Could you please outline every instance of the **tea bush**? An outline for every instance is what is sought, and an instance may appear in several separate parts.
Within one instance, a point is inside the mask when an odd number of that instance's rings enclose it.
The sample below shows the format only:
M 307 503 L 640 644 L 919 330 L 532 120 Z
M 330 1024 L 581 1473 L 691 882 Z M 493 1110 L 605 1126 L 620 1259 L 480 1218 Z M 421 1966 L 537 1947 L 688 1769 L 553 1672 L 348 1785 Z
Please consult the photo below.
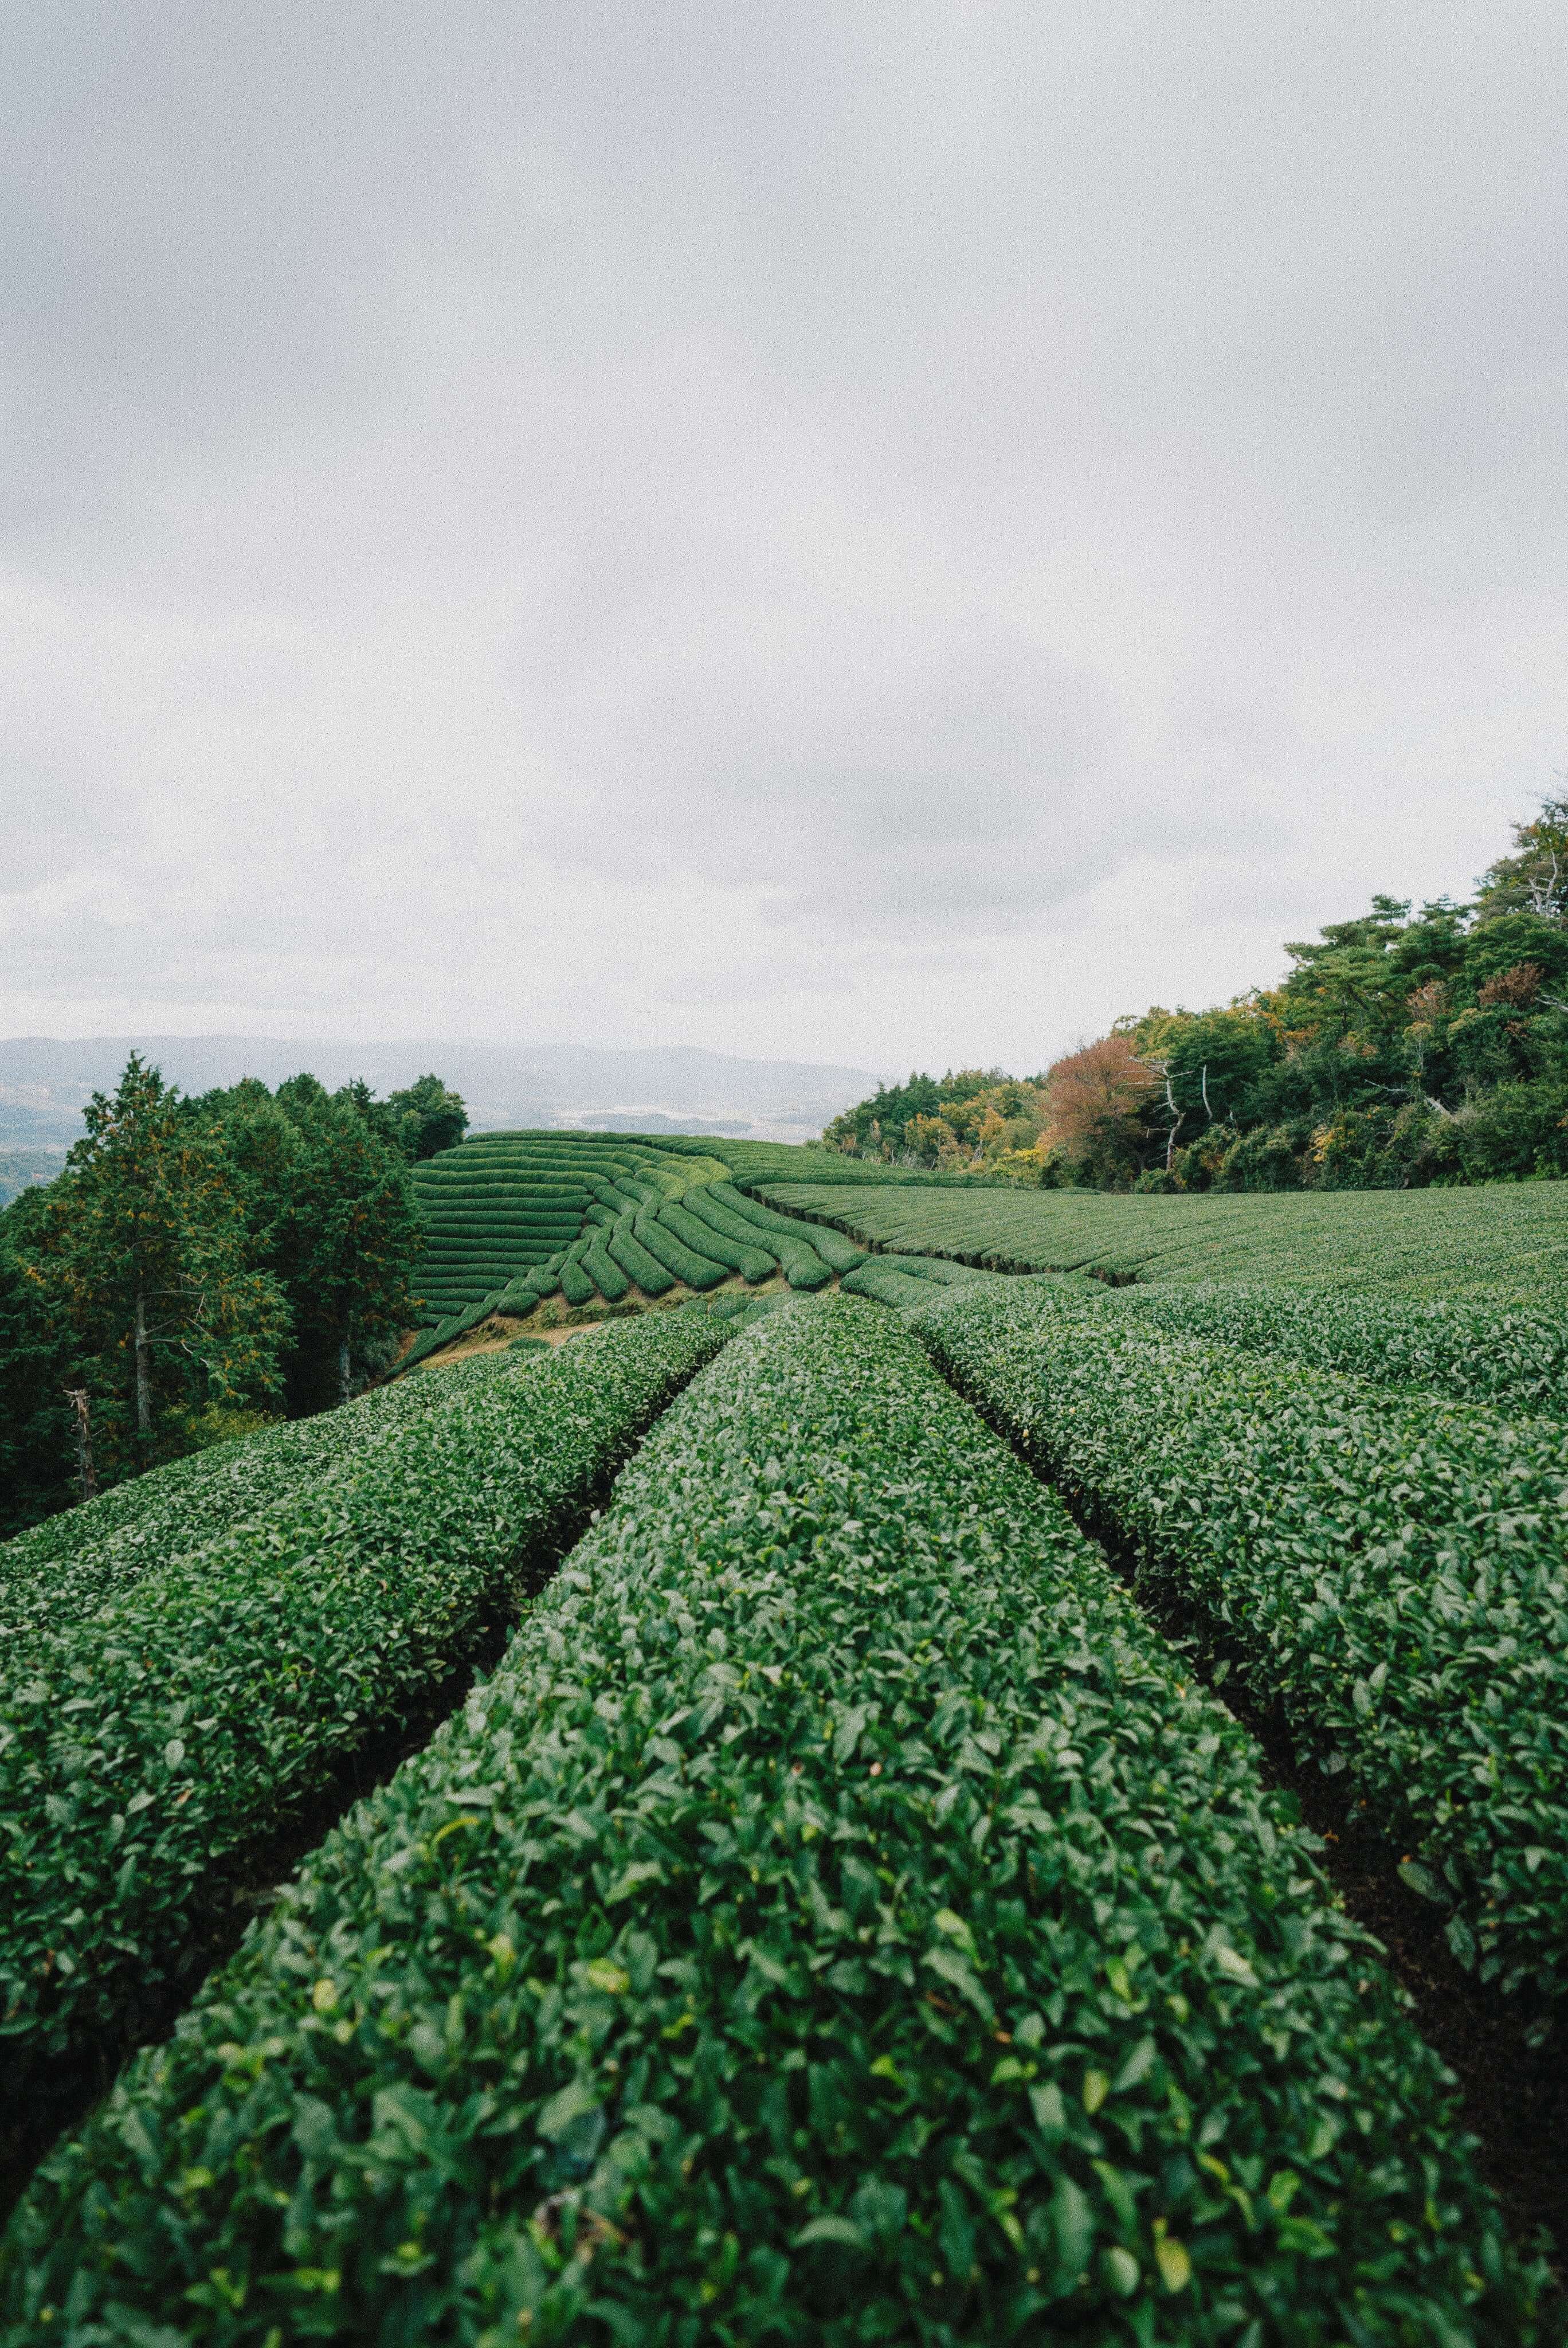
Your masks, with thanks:
M 223 1536 L 143 1577 L 90 1619 L 34 1642 L 0 1684 L 0 2029 L 13 2081 L 25 2083 L 62 2054 L 118 2040 L 144 2002 L 179 1979 L 196 1921 L 295 1809 L 330 1783 L 333 1769 L 370 1735 L 417 1713 L 472 1655 L 485 1629 L 545 1571 L 650 1419 L 726 1338 L 725 1323 L 702 1313 L 672 1313 L 615 1324 L 530 1364 L 515 1363 L 455 1393 L 374 1448 L 356 1472 L 303 1488 Z
M 1040 2341 L 1520 2347 L 1541 2338 L 1536 2277 L 1513 2260 L 1454 2122 L 1448 2087 L 1363 1937 L 1327 1900 L 1307 1837 L 1259 1780 L 1251 1743 L 1155 1637 L 1062 1512 L 935 1375 L 894 1318 L 838 1299 L 785 1312 L 740 1340 L 673 1409 L 620 1483 L 612 1509 L 534 1606 L 501 1668 L 429 1746 L 337 1829 L 164 2045 L 141 2055 L 93 2120 L 43 2164 L 0 2252 L 6 2340 L 500 2343 L 505 2341 Z

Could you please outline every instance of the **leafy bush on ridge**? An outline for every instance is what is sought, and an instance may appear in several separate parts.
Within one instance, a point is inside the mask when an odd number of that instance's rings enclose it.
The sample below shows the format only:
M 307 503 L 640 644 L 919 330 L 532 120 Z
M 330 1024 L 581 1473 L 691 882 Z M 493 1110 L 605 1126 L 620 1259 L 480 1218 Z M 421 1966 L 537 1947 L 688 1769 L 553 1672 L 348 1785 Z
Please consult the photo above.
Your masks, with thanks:
M 1568 1993 L 1568 1567 L 1562 1534 L 1568 1493 L 1568 1437 L 1548 1420 L 1510 1421 L 1482 1406 L 1424 1401 L 1276 1356 L 1232 1351 L 1173 1334 L 1062 1287 L 993 1282 L 952 1293 L 908 1324 L 955 1384 L 1048 1476 L 1084 1501 L 1133 1550 L 1142 1573 L 1197 1607 L 1257 1695 L 1282 1703 L 1299 1744 L 1345 1771 L 1378 1822 L 1414 1854 L 1407 1879 L 1453 1910 L 1448 1935 L 1457 1956 L 1510 1991 L 1526 1982 L 1550 2010 Z
M 498 1673 L 428 1747 L 339 1828 L 163 2047 L 140 2057 L 88 2127 L 44 2163 L 3 2250 L 7 2343 L 60 2332 L 202 2343 L 582 2340 L 972 2343 L 1062 2336 L 1202 2343 L 1528 2343 L 1541 2337 L 1533 2298 L 1454 2128 L 1441 2068 L 1416 2037 L 1361 1935 L 1327 1904 L 1306 1838 L 1258 1781 L 1251 1741 L 1181 1670 L 1063 1514 L 938 1379 L 893 1319 L 838 1299 L 791 1310 L 733 1349 L 671 1411 L 620 1485 L 612 1509 L 535 1605 Z
M 1549 1302 L 1568 1309 L 1568 1186 L 1543 1183 L 1483 1189 L 1203 1197 L 1111 1196 L 1084 1191 L 1027 1191 L 912 1179 L 906 1183 L 851 1187 L 793 1181 L 765 1186 L 787 1203 L 887 1251 L 938 1254 L 1002 1272 L 1091 1271 L 1109 1282 L 1241 1282 L 1456 1298 L 1471 1294 L 1482 1305 L 1515 1301 L 1532 1312 Z
M 67 1511 L 0 1548 L 0 1653 L 5 1672 L 15 1667 L 19 1644 L 81 1620 L 154 1570 L 231 1530 L 260 1511 L 336 1474 L 355 1472 L 372 1449 L 428 1408 L 461 1390 L 404 1380 L 311 1419 L 282 1424 L 204 1455 L 210 1463 L 200 1478 L 179 1474 L 185 1461 L 115 1488 L 142 1505 L 118 1510 L 118 1522 L 97 1539 L 69 1540 L 74 1519 L 88 1510 Z M 466 1384 L 492 1366 L 484 1355 L 454 1368 L 453 1375 Z M 48 1543 L 42 1537 L 57 1526 L 57 1539 Z
M 1119 1308 L 1183 1334 L 1287 1354 L 1294 1358 L 1386 1384 L 1428 1387 L 1517 1412 L 1568 1416 L 1568 1320 L 1519 1307 L 1490 1307 L 1453 1298 L 1421 1302 L 1348 1292 L 1304 1295 L 1282 1288 L 1237 1284 L 1220 1286 L 1132 1287 L 1120 1292 Z
M 177 1978 L 195 1919 L 220 1887 L 366 1736 L 411 1715 L 471 1656 L 484 1626 L 549 1563 L 649 1420 L 729 1334 L 713 1316 L 690 1312 L 632 1321 L 465 1388 L 372 1450 L 360 1471 L 293 1494 L 229 1535 L 145 1578 L 95 1618 L 33 1643 L 19 1668 L 0 1678 L 0 2026 L 14 2078 L 25 2082 L 75 2048 L 116 2041 L 142 1999 Z

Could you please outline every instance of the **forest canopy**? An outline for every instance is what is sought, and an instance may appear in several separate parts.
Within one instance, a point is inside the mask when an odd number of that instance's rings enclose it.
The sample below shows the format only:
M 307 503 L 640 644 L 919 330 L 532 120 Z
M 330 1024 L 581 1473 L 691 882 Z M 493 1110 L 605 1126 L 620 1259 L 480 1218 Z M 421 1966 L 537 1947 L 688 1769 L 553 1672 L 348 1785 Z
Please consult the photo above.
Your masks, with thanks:
M 826 1143 L 856 1156 L 1040 1184 L 1170 1190 L 1367 1188 L 1556 1177 L 1568 1171 L 1568 795 L 1555 795 L 1513 830 L 1512 848 L 1481 877 L 1471 903 L 1374 897 L 1369 911 L 1287 946 L 1286 977 L 1208 1011 L 1150 1007 L 1022 1081 L 998 1069 L 964 1071 L 883 1088 L 826 1128 Z
M 389 1361 L 411 1313 L 409 1281 L 422 1244 L 409 1167 L 461 1138 L 467 1123 L 463 1102 L 433 1074 L 380 1101 L 361 1083 L 331 1093 L 308 1074 L 270 1089 L 257 1079 L 189 1098 L 133 1052 L 114 1094 L 95 1094 L 83 1116 L 87 1129 L 56 1179 L 26 1189 L 0 1212 L 0 1535 L 81 1497 L 84 1468 L 99 1488 L 276 1416 L 303 1415 L 344 1398 Z

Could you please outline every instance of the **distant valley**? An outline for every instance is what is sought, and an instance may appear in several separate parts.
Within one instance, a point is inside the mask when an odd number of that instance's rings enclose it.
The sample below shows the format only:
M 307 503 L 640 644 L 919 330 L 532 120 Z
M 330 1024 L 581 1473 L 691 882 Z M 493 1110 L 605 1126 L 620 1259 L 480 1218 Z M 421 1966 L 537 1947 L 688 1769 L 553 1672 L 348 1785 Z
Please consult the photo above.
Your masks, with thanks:
M 253 1075 L 272 1086 L 307 1068 L 331 1088 L 361 1076 L 377 1092 L 388 1092 L 432 1068 L 465 1097 L 473 1130 L 551 1126 L 602 1130 L 669 1131 L 793 1142 L 813 1138 L 830 1119 L 875 1089 L 876 1074 L 858 1067 L 747 1058 L 680 1045 L 620 1050 L 568 1045 L 513 1045 L 418 1040 L 372 1044 L 265 1037 L 135 1035 L 70 1040 L 34 1037 L 0 1040 L 0 1203 L 19 1187 L 56 1171 L 63 1150 L 82 1135 L 81 1111 L 94 1090 L 111 1089 L 133 1047 L 159 1066 L 168 1080 L 194 1094 Z

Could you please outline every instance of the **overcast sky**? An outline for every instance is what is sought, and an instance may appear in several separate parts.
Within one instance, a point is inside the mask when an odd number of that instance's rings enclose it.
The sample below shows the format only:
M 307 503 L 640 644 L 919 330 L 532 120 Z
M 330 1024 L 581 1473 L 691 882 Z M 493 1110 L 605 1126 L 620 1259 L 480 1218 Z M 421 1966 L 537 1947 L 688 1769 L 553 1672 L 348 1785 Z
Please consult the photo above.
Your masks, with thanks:
M 1200 1005 L 1279 974 L 1283 944 L 1389 891 L 1462 894 L 1568 757 L 1568 13 L 1558 0 L 939 5 L 938 0 L 576 0 L 38 6 L 0 6 L 0 1034 L 169 1030 L 699 1045 L 886 1067 L 997 1061 L 1026 1070 L 1151 1000 Z

